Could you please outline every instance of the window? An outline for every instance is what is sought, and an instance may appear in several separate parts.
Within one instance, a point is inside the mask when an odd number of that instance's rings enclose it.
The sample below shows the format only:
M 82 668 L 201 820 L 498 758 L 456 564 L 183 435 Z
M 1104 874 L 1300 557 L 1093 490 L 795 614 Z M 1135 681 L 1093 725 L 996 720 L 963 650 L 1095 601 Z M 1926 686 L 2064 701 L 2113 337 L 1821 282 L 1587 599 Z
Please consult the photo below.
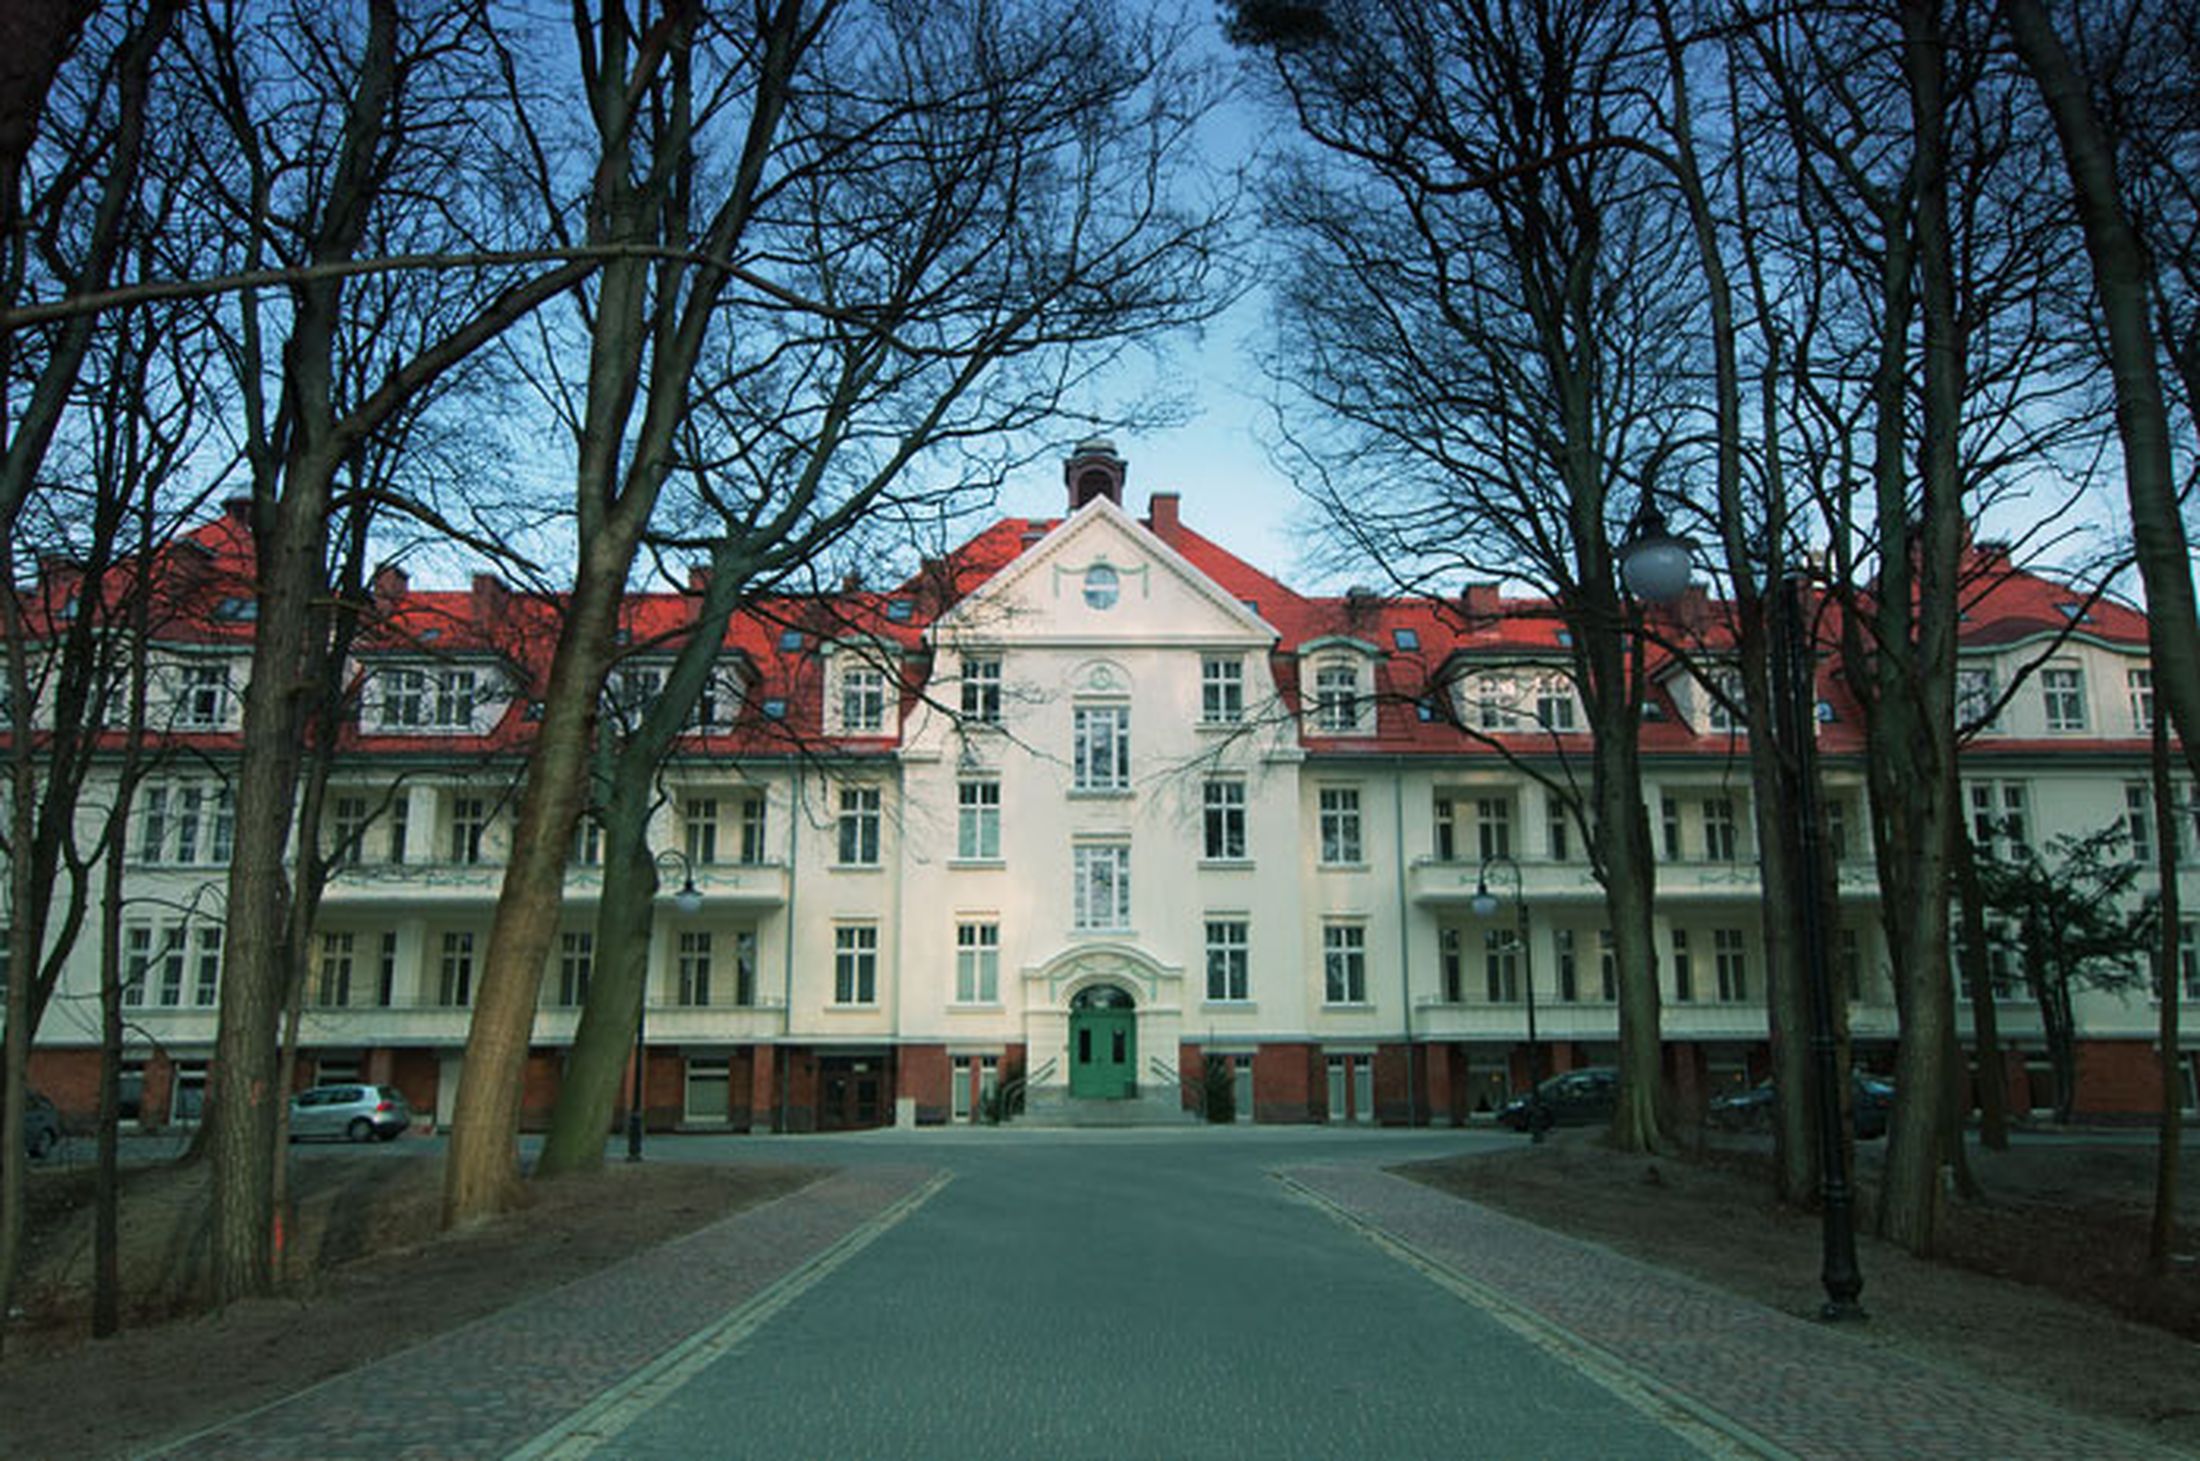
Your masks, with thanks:
M 1130 849 L 1128 843 L 1086 843 L 1074 847 L 1073 925 L 1079 930 L 1127 930 L 1130 926 Z
M 1569 732 L 1576 728 L 1575 699 L 1570 681 L 1562 676 L 1548 674 L 1536 682 L 1535 714 L 1542 729 L 1553 732 Z
M 1399 651 L 1414 652 L 1420 650 L 1421 644 L 1417 629 L 1401 627 L 1392 630 L 1393 644 Z
M 1499 674 L 1485 674 L 1476 677 L 1474 683 L 1476 695 L 1476 726 L 1482 730 L 1495 732 L 1513 729 L 1517 719 L 1516 710 L 1519 692 L 1513 676 Z
M 454 863 L 474 864 L 482 861 L 483 843 L 489 820 L 488 805 L 485 798 L 470 796 L 456 796 L 452 799 L 449 831 L 448 860 Z
M 2152 733 L 2155 715 L 2154 692 L 2150 668 L 2133 668 L 2126 671 L 2127 693 L 2134 730 L 2138 733 Z
M 1742 930 L 1718 929 L 1713 932 L 1713 945 L 1717 998 L 1720 1003 L 1742 1003 L 1749 998 L 1747 957 Z
M 956 1001 L 965 1004 L 992 1004 L 998 1002 L 999 928 L 995 922 L 960 922 L 956 930 Z
M 1686 930 L 1676 926 L 1671 932 L 1673 979 L 1673 997 L 1676 1003 L 1692 1003 L 1696 998 L 1691 954 Z
M 2081 671 L 2073 666 L 2045 667 L 2041 672 L 2041 687 L 2048 731 L 2056 732 L 2083 731 L 2086 727 L 2086 712 Z
M 752 793 L 741 798 L 741 862 L 745 865 L 757 865 L 767 861 L 766 827 L 766 797 L 760 793 Z
M 1000 786 L 996 780 L 964 780 L 958 784 L 958 824 L 957 857 L 964 860 L 991 861 L 1000 859 Z
M 1705 856 L 1710 861 L 1734 862 L 1739 857 L 1739 831 L 1733 799 L 1725 797 L 1705 798 L 1703 806 Z
M 426 722 L 426 674 L 418 669 L 396 668 L 382 671 L 378 677 L 380 696 L 378 723 L 383 729 L 408 729 L 420 727 Z
M 1361 1004 L 1366 1002 L 1365 930 L 1361 925 L 1350 923 L 1327 923 L 1323 930 L 1325 1001 L 1330 1004 Z
M 224 664 L 191 664 L 181 667 L 174 726 L 187 730 L 211 730 L 221 727 L 228 696 L 228 671 Z
M 1547 813 L 1549 856 L 1553 861 L 1566 862 L 1570 857 L 1571 818 L 1565 801 L 1555 792 L 1547 796 Z
M 2178 965 L 2182 986 L 2182 999 L 2188 1001 L 2200 1001 L 2200 920 L 2182 920 L 2179 926 Z
M 676 960 L 677 986 L 677 1003 L 684 1007 L 702 1007 L 711 1004 L 712 966 L 712 934 L 706 930 L 681 931 L 678 938 Z
M 1352 663 L 1333 661 L 1319 666 L 1316 673 L 1316 728 L 1329 733 L 1351 733 L 1362 728 L 1362 718 L 1359 668 Z
M 185 930 L 181 922 L 170 922 L 162 925 L 134 924 L 125 929 L 123 981 L 123 1001 L 126 1006 L 142 1007 L 151 999 L 165 1009 L 180 1005 L 184 980 Z
M 684 848 L 687 859 L 693 867 L 716 864 L 718 853 L 718 801 L 713 797 L 691 797 L 684 803 Z
M 1556 952 L 1558 997 L 1563 1003 L 1577 1003 L 1580 999 L 1580 993 L 1575 934 L 1571 928 L 1557 928 L 1553 935 Z
M 843 1005 L 869 1005 L 876 1003 L 877 946 L 877 928 L 871 925 L 843 925 L 835 927 L 835 1003 Z
M 1519 960 L 1520 952 L 1518 936 L 1514 930 L 1491 928 L 1484 931 L 1485 997 L 1490 1004 L 1511 1004 L 1520 1002 Z
M 1849 830 L 1849 798 L 1836 794 L 1827 794 L 1821 798 L 1825 847 L 1827 855 L 1837 863 L 1851 857 Z
M 571 859 L 575 865 L 587 867 L 600 866 L 602 861 L 603 827 L 592 812 L 584 812 L 577 825 Z
M 1240 919 L 1208 919 L 1205 924 L 1206 972 L 1206 997 L 1209 1002 L 1242 1002 L 1249 999 L 1249 923 Z
M 2028 832 L 2026 788 L 2023 783 L 1986 781 L 1969 784 L 1968 791 L 1971 809 L 1974 845 L 1981 855 L 2005 860 L 2013 857 L 2028 845 Z
M 884 729 L 885 684 L 883 672 L 876 667 L 852 665 L 843 671 L 841 686 L 841 730 L 845 733 L 878 733 Z
M 1093 609 L 1102 611 L 1112 608 L 1118 600 L 1120 591 L 1120 578 L 1118 572 L 1106 562 L 1096 562 L 1085 571 L 1082 590 L 1084 602 Z
M 980 658 L 968 658 L 964 661 L 961 700 L 962 717 L 968 722 L 996 726 L 1002 719 L 1002 664 L 998 658 Z
M 2154 861 L 2153 838 L 2154 819 L 2152 790 L 2148 782 L 2125 783 L 2124 792 L 2125 811 L 2124 822 L 2130 861 L 2147 866 Z
M 1484 861 L 1499 857 L 1510 858 L 1512 846 L 1511 829 L 1511 804 L 1508 798 L 1484 797 L 1476 800 L 1476 820 L 1479 857 Z
M 557 1001 L 560 1006 L 575 1007 L 585 1003 L 593 970 L 593 931 L 580 930 L 561 933 Z
M 1202 685 L 1201 718 L 1203 723 L 1212 725 L 1235 724 L 1243 719 L 1244 703 L 1243 664 L 1239 658 L 1210 656 L 1202 659 Z
M 683 1120 L 692 1123 L 725 1123 L 730 1119 L 731 1101 L 730 1061 L 723 1057 L 691 1057 L 685 1061 L 683 1104 Z
M 442 934 L 438 992 L 438 1004 L 445 1007 L 464 1007 L 470 1004 L 474 954 L 474 934 L 470 931 L 447 931 Z
M 400 865 L 406 862 L 409 819 L 409 797 L 401 790 L 394 795 L 389 810 L 389 837 L 386 860 L 393 865 Z
M 1618 998 L 1616 944 L 1611 930 L 1607 928 L 1598 930 L 1600 990 L 1601 1000 L 1606 1003 L 1615 1003 Z
M 435 675 L 432 705 L 432 722 L 437 728 L 456 729 L 470 729 L 474 719 L 477 690 L 477 673 L 470 669 L 444 669 Z
M 349 931 L 323 932 L 321 939 L 321 954 L 314 1003 L 321 1007 L 340 1008 L 350 1004 L 354 953 L 354 935 Z
M 620 721 L 630 724 L 638 720 L 661 695 L 664 682 L 664 668 L 654 665 L 629 665 L 619 669 L 614 678 L 609 709 L 613 717 Z
M 394 1003 L 398 940 L 396 932 L 392 929 L 381 934 L 377 964 L 376 1004 L 385 1009 Z
M 734 1004 L 741 1007 L 754 1007 L 757 1001 L 757 933 L 752 929 L 740 929 L 734 933 L 735 978 Z
M 224 865 L 230 860 L 234 835 L 234 796 L 227 785 L 208 785 L 193 780 L 147 784 L 139 794 L 138 860 L 150 864 L 199 865 Z
M 1318 796 L 1321 861 L 1324 865 L 1347 866 L 1362 863 L 1362 851 L 1359 791 L 1355 788 L 1320 788 Z
M 361 860 L 361 850 L 370 815 L 367 799 L 362 796 L 339 795 L 333 799 L 331 816 L 332 844 L 328 853 L 329 859 L 335 866 L 357 866 Z
M 1219 778 L 1206 781 L 1203 788 L 1203 856 L 1210 860 L 1242 860 L 1247 856 L 1245 784 L 1240 780 Z
M 1440 999 L 1445 1004 L 1460 1004 L 1463 999 L 1463 958 L 1461 932 L 1457 927 L 1443 926 L 1438 929 L 1438 956 Z
M 1434 856 L 1438 862 L 1449 863 L 1457 860 L 1458 844 L 1455 800 L 1447 796 L 1438 796 L 1434 802 L 1433 825 Z
M 1706 704 L 1706 723 L 1709 730 L 1716 733 L 1735 734 L 1746 731 L 1747 727 L 1743 712 L 1743 687 L 1739 671 L 1727 668 L 1713 671 L 1706 678 L 1703 685 Z
M 1982 730 L 1994 729 L 1994 712 L 1999 690 L 1992 666 L 1959 666 L 1956 672 L 1956 720 L 1959 728 L 1975 725 Z
M 1073 710 L 1073 789 L 1082 792 L 1109 792 L 1126 790 L 1129 785 L 1129 735 L 1130 713 L 1128 706 L 1081 706 Z
M 1680 809 L 1677 798 L 1668 796 L 1661 799 L 1661 826 L 1665 860 L 1677 862 L 1683 858 L 1683 847 Z
M 735 723 L 741 701 L 741 683 L 737 675 L 715 672 L 706 677 L 694 707 L 692 725 L 698 731 L 729 730 Z
M 880 857 L 881 791 L 875 787 L 843 787 L 839 795 L 837 860 L 840 866 L 877 866 Z

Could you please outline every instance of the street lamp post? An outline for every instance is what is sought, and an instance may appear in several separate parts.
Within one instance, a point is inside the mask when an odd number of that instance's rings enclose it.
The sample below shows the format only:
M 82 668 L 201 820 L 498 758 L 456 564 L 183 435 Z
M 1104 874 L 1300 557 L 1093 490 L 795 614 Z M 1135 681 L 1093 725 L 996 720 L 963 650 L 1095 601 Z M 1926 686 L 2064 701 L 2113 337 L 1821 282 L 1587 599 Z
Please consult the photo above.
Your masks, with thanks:
M 1793 778 L 1785 812 L 1792 822 L 1797 853 L 1791 896 L 1804 955 L 1804 972 L 1811 1025 L 1816 1123 L 1821 1151 L 1822 1284 L 1828 1297 L 1820 1316 L 1828 1320 L 1865 1318 L 1859 1302 L 1863 1281 L 1856 1259 L 1847 1148 L 1842 1130 L 1837 1039 L 1821 897 L 1825 867 L 1822 818 L 1817 785 L 1815 663 L 1802 606 L 1801 575 L 1781 568 L 1770 576 L 1779 588 L 1771 641 L 1773 692 L 1780 739 L 1785 742 L 1787 773 Z M 1620 552 L 1622 578 L 1638 600 L 1669 603 L 1686 590 L 1691 543 L 1669 532 L 1663 518 L 1646 496 Z
M 643 1155 L 646 1043 L 647 961 L 645 948 L 643 986 L 638 1004 L 633 1060 L 632 1089 L 627 1120 L 627 1162 L 639 1162 Z M 657 854 L 655 861 L 658 868 L 675 867 L 682 873 L 682 885 L 673 895 L 673 903 L 681 914 L 693 914 L 701 908 L 704 898 L 695 883 L 692 864 L 684 852 L 668 850 Z M 655 924 L 653 907 L 649 923 L 653 935 Z
M 1529 942 L 1529 916 L 1524 894 L 1524 878 L 1518 865 L 1510 856 L 1499 853 L 1485 857 L 1478 872 L 1477 887 L 1470 904 L 1479 918 L 1489 919 L 1499 910 L 1499 899 L 1488 888 L 1490 870 L 1509 871 L 1512 881 L 1516 939 L 1524 994 L 1529 1070 L 1529 1132 L 1532 1143 L 1544 1142 L 1549 1124 L 1543 1104 L 1540 1046 L 1538 1037 L 1536 999 Z

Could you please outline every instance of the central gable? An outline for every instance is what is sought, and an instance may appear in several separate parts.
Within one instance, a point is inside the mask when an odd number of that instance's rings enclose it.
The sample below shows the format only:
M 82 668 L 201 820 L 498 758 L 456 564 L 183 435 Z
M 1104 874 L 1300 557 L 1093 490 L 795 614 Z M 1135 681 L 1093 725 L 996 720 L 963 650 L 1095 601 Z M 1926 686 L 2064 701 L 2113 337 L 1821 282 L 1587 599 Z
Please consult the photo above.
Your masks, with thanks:
M 1028 550 L 964 598 L 934 624 L 931 637 L 940 645 L 1058 644 L 1239 645 L 1264 649 L 1278 640 L 1277 631 L 1105 496 L 1095 496 Z

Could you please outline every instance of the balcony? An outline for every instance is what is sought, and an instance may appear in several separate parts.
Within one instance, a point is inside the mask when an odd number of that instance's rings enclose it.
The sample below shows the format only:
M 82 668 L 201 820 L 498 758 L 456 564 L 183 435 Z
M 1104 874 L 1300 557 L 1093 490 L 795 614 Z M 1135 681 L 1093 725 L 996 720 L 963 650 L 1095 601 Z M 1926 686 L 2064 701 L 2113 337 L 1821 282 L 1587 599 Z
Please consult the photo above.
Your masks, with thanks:
M 494 902 L 502 886 L 503 862 L 474 863 L 365 863 L 338 868 L 323 898 L 328 908 L 482 906 Z M 694 878 L 710 912 L 775 909 L 786 905 L 789 875 L 783 863 L 697 865 Z M 566 875 L 566 902 L 591 905 L 601 894 L 602 870 L 594 866 L 571 866 Z
M 1521 896 L 1533 910 L 1547 905 L 1595 905 L 1605 896 L 1586 862 L 1521 861 L 1517 864 L 1522 876 Z M 1431 857 L 1414 858 L 1407 870 L 1408 897 L 1418 905 L 1467 911 L 1475 894 L 1481 866 L 1479 861 L 1440 861 Z M 1513 891 L 1508 878 L 1491 890 L 1509 904 Z

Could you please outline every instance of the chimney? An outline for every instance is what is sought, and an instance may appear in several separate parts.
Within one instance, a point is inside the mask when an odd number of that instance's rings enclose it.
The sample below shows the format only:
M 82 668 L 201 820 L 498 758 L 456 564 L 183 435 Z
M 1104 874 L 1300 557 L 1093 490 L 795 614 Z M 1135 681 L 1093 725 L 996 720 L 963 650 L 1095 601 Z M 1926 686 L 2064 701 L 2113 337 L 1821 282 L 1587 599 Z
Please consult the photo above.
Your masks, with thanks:
M 409 577 L 398 565 L 385 563 L 376 569 L 372 581 L 372 595 L 377 603 L 387 604 L 405 596 L 409 590 Z
M 1064 464 L 1064 479 L 1069 491 L 1069 510 L 1073 513 L 1097 496 L 1105 496 L 1120 508 L 1128 464 L 1116 453 L 1112 440 L 1095 437 L 1078 443 Z
M 844 574 L 841 586 L 841 593 L 852 595 L 860 593 L 864 588 L 863 577 L 859 571 L 851 569 Z
M 710 581 L 710 570 L 707 564 L 690 565 L 687 589 L 689 593 L 700 596 L 706 592 Z
M 493 619 L 501 616 L 507 607 L 508 589 L 496 575 L 488 573 L 475 573 L 472 578 L 471 596 L 477 607 L 484 615 Z
M 1466 626 L 1470 631 L 1494 628 L 1501 617 L 1500 585 L 1493 583 L 1475 583 L 1466 585 L 1461 594 L 1461 607 Z
M 1175 492 L 1155 492 L 1150 496 L 1148 524 L 1152 532 L 1164 542 L 1173 545 L 1179 528 L 1180 494 Z
M 232 497 L 224 501 L 223 506 L 224 515 L 239 526 L 249 530 L 252 520 L 253 503 L 250 497 Z

